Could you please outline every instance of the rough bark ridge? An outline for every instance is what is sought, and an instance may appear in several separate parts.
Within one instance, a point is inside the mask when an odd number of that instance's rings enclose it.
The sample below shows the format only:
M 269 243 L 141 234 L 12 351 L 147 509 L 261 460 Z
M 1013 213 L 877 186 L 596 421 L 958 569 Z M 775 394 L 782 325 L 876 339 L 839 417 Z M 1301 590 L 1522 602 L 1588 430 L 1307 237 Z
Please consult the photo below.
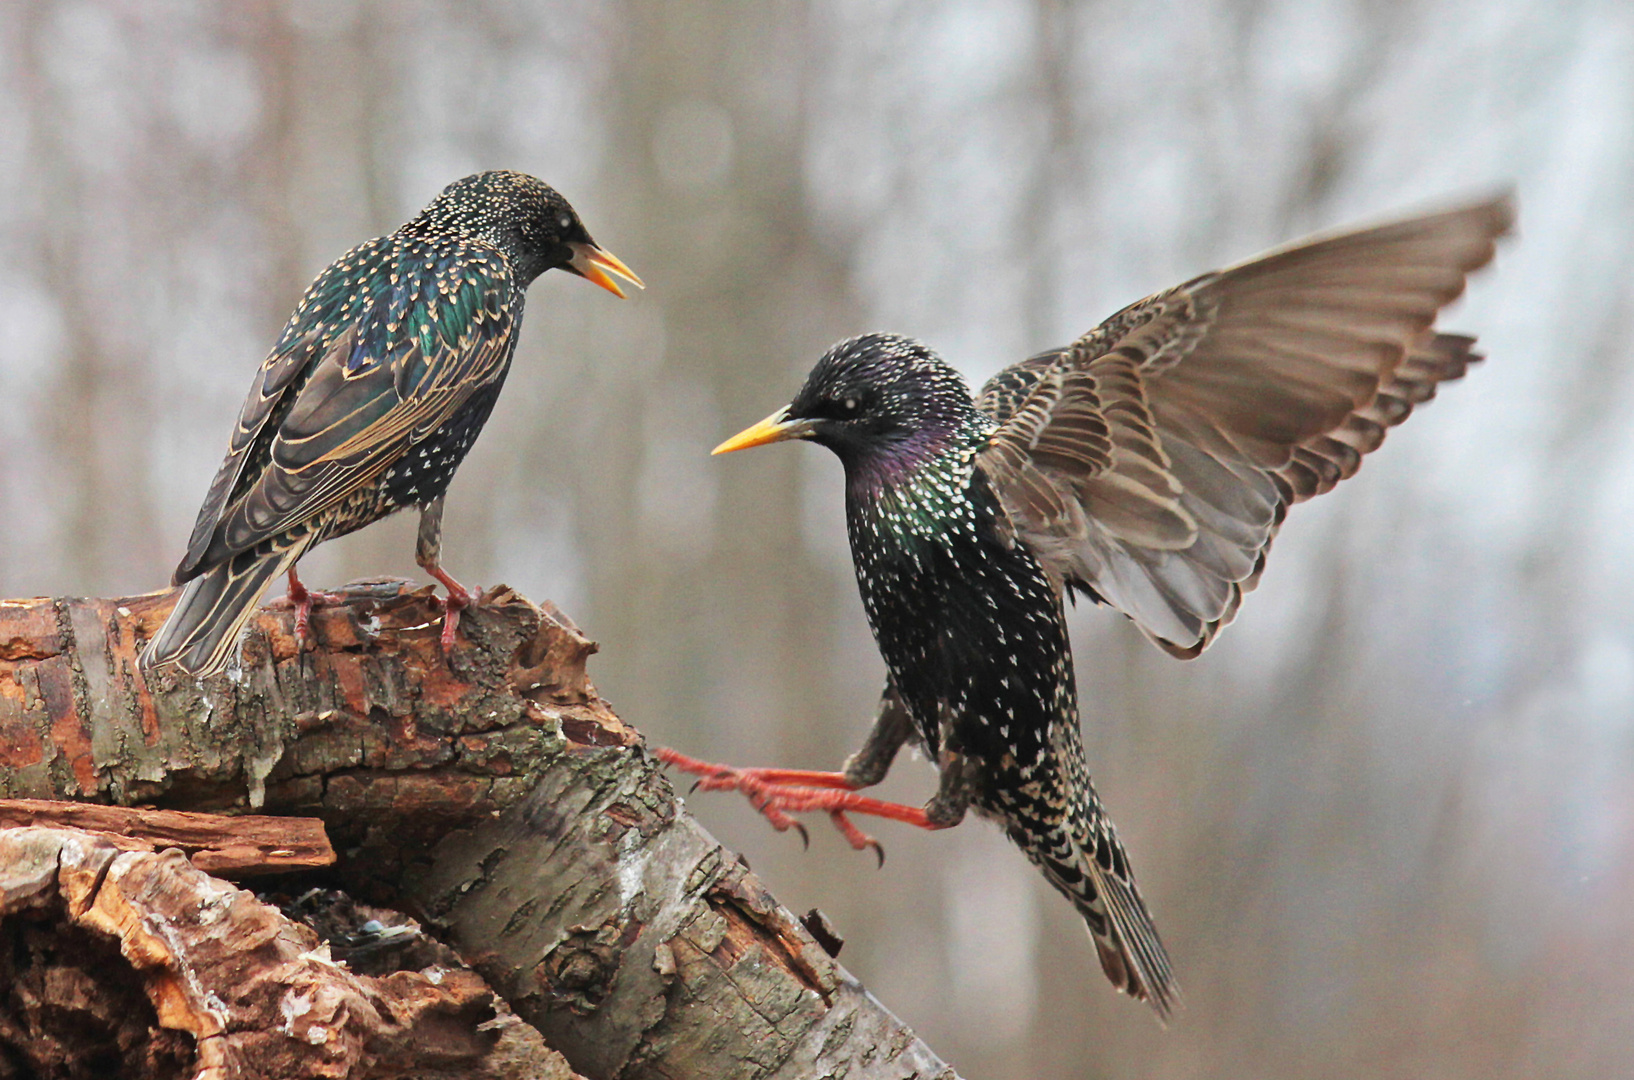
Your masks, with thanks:
M 321 817 L 339 857 L 324 879 L 364 901 L 412 911 L 463 957 L 415 970 L 363 975 L 334 964 L 309 929 L 200 869 L 209 849 L 138 851 L 103 832 L 15 825 L 1 813 L 0 923 L 11 934 L 121 952 L 155 1019 L 74 982 L 87 1010 L 123 1018 L 102 1041 L 152 1075 L 247 1076 L 279 1046 L 306 1046 L 299 1076 L 509 1076 L 483 1057 L 506 1030 L 506 1005 L 586 1077 L 952 1077 L 954 1073 L 862 989 L 742 864 L 686 816 L 638 737 L 597 696 L 584 668 L 595 647 L 564 617 L 499 587 L 463 615 L 459 647 L 445 658 L 436 644 L 441 621 L 428 593 L 381 581 L 350 588 L 348 602 L 318 609 L 310 649 L 298 649 L 289 613 L 266 609 L 253 620 L 239 667 L 203 684 L 166 675 L 146 683 L 134 659 L 174 601 L 170 593 L 115 600 L 0 601 L 0 798 L 67 799 L 183 810 Z M 291 1022 L 289 1002 L 323 998 L 329 1022 Z M 7 1076 L 5 1015 L 32 1016 L 24 1004 L 0 1015 L 0 1078 Z M 446 1057 L 419 1061 L 434 1027 Z M 188 1055 L 183 1072 L 163 1072 L 177 1052 Z M 117 906 L 120 920 L 93 914 Z

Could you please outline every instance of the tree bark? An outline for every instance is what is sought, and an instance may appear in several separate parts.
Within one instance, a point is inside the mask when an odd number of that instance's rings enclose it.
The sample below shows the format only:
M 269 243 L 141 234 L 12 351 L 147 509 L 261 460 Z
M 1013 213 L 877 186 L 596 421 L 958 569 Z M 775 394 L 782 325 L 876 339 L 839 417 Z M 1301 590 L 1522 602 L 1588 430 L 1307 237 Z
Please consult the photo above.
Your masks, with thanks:
M 479 976 L 452 960 L 372 977 L 337 964 L 315 933 L 249 894 L 196 869 L 176 848 L 160 853 L 126 850 L 98 834 L 77 829 L 24 826 L 0 829 L 0 962 L 5 990 L 0 1007 L 0 1076 L 118 1076 L 125 1080 L 349 1077 L 483 1080 L 572 1074 L 563 1060 L 515 1025 L 496 1024 L 494 994 Z M 531 1067 L 524 1073 L 506 1068 L 520 1057 Z
M 332 991 L 354 1025 L 319 1026 L 325 1039 L 358 1051 L 322 1059 L 331 1071 L 281 1075 L 386 1076 L 414 1045 L 421 1013 L 473 1034 L 506 1004 L 586 1077 L 951 1077 L 955 1074 L 832 960 L 813 934 L 686 814 L 639 738 L 596 694 L 584 668 L 595 647 L 562 615 L 498 587 L 462 615 L 459 645 L 445 657 L 438 648 L 439 609 L 428 591 L 380 581 L 350 587 L 347 602 L 318 609 L 308 649 L 297 645 L 289 612 L 266 608 L 252 620 L 240 665 L 204 683 L 167 674 L 144 678 L 135 656 L 174 602 L 170 593 L 113 600 L 49 599 L 0 602 L 0 798 L 63 799 L 231 814 L 298 815 L 323 819 L 339 858 L 322 879 L 365 901 L 412 911 L 481 975 L 427 996 L 424 971 L 395 971 L 395 990 L 354 981 Z M 145 966 L 133 928 L 164 926 L 184 941 L 199 895 L 230 896 L 251 940 L 293 940 L 310 931 L 204 872 L 181 852 L 133 851 L 106 832 L 1 825 L 0 874 L 28 864 L 50 869 L 57 884 L 29 886 L 64 915 L 52 924 L 119 945 L 155 1011 L 157 1030 L 188 1032 L 200 1077 L 255 1076 L 206 1044 L 220 1033 L 167 1007 L 172 983 L 202 987 L 207 973 L 191 971 L 193 952 Z M 289 1000 L 252 989 L 263 984 L 291 993 L 302 952 L 215 949 L 212 963 L 238 959 L 232 989 L 249 1001 Z M 134 874 L 159 883 L 142 918 L 85 923 L 75 905 L 92 912 L 113 881 L 121 891 Z M 245 1006 L 231 1013 L 272 1045 L 301 1041 L 285 1014 Z M 91 903 L 41 851 L 68 851 L 101 867 Z M 84 820 L 86 827 L 140 835 L 139 827 Z M 154 832 L 151 847 L 175 846 L 177 838 Z
M 113 846 L 128 850 L 179 849 L 199 869 L 233 880 L 330 866 L 337 860 L 320 820 L 309 818 L 208 814 L 138 809 L 31 799 L 0 800 L 0 828 L 36 826 L 64 826 L 102 834 Z

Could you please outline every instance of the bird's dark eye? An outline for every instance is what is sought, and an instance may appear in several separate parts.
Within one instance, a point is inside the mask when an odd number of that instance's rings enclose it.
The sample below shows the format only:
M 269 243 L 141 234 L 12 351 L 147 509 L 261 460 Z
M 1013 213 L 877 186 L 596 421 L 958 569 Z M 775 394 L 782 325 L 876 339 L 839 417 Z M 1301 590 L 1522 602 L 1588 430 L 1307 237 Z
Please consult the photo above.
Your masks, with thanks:
M 572 224 L 572 219 L 570 215 L 564 214 L 558 218 L 559 225 L 562 230 L 568 230 Z
M 816 399 L 811 405 L 803 407 L 802 415 L 812 419 L 841 421 L 854 419 L 862 415 L 868 404 L 865 395 L 853 393 L 843 396 L 826 396 Z
M 830 398 L 824 404 L 824 411 L 829 418 L 841 420 L 855 419 L 861 412 L 864 404 L 861 398 L 855 395 L 845 395 L 847 396 Z

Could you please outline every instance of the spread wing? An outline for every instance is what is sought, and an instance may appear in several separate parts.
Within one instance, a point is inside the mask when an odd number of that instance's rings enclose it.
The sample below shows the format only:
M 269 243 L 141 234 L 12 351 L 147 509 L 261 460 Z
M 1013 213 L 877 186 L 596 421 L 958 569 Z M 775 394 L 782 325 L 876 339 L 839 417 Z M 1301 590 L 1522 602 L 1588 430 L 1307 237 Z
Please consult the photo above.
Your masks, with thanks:
M 328 269 L 313 283 L 252 385 L 226 456 L 198 517 L 186 557 L 174 575 L 181 584 L 235 554 L 308 525 L 374 482 L 413 445 L 450 419 L 470 396 L 503 376 L 512 351 L 520 298 L 503 255 L 479 245 L 432 253 L 394 236 L 363 244 Z
M 1514 218 L 1508 197 L 1469 207 L 1301 243 L 1199 278 L 1130 306 L 1066 348 L 1044 353 L 999 372 L 982 390 L 977 404 L 1000 425 L 981 458 L 1022 540 L 1029 544 L 1056 580 L 1121 609 L 1168 652 L 1196 657 L 1235 614 L 1243 594 L 1254 587 L 1287 506 L 1322 493 L 1356 472 L 1362 458 L 1444 381 L 1460 377 L 1474 360 L 1473 339 L 1430 330 L 1438 311 L 1462 293 L 1467 275 L 1487 263 Z

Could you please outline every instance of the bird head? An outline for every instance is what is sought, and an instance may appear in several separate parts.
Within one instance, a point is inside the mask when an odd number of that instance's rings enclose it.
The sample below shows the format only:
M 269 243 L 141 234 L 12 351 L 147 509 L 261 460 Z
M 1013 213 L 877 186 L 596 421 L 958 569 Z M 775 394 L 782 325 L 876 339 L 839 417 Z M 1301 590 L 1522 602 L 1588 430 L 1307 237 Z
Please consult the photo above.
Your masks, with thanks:
M 409 226 L 427 230 L 453 231 L 483 239 L 505 252 L 524 288 L 546 270 L 559 269 L 581 276 L 622 298 L 626 295 L 612 274 L 639 288 L 645 285 L 620 259 L 596 245 L 570 203 L 555 189 L 530 175 L 506 170 L 491 170 L 470 175 L 449 185 Z
M 911 460 L 964 432 L 979 430 L 982 422 L 964 382 L 957 372 L 923 343 L 899 335 L 869 334 L 836 344 L 821 358 L 789 405 L 714 448 L 715 455 L 778 441 L 806 439 L 829 447 L 849 466 L 882 459 Z

